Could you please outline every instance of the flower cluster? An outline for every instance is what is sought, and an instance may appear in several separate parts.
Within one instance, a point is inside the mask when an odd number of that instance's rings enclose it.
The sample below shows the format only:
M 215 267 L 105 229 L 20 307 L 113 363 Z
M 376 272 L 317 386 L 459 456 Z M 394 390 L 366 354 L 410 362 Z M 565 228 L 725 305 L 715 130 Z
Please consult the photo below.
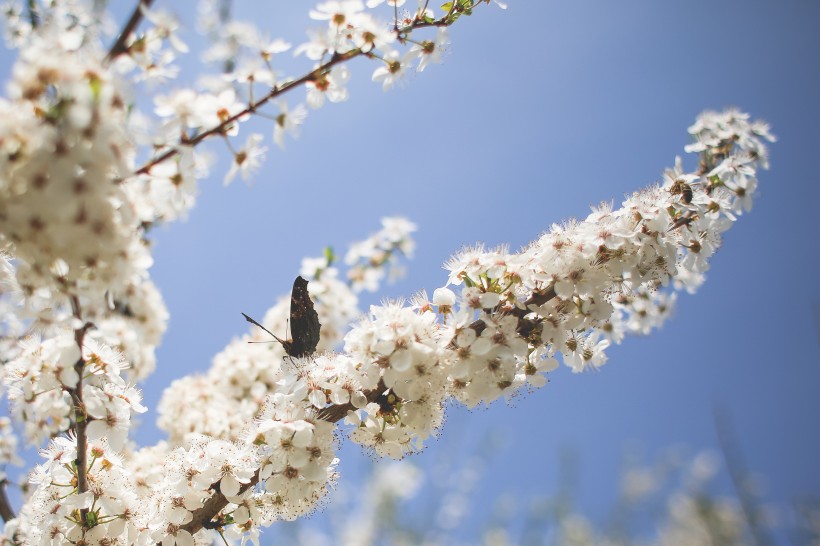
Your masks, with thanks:
M 0 100 L 0 143 L 0 239 L 18 261 L 17 276 L 25 295 L 44 288 L 63 294 L 97 296 L 108 290 L 117 290 L 144 274 L 152 259 L 141 239 L 138 219 L 118 181 L 127 175 L 131 143 L 125 130 L 127 101 L 113 75 L 102 66 L 100 53 L 90 48 L 67 50 L 54 47 L 55 36 L 45 35 L 31 41 L 22 51 L 10 84 L 10 100 Z
M 365 377 L 375 388 L 377 397 L 364 408 L 350 411 L 345 420 L 356 427 L 351 435 L 354 442 L 372 448 L 380 455 L 401 458 L 405 453 L 418 450 L 443 420 L 443 404 L 446 393 L 447 370 L 442 361 L 443 331 L 437 327 L 436 315 L 430 310 L 421 312 L 396 304 L 371 307 L 370 314 L 351 330 L 345 338 L 345 351 L 355 364 L 353 368 L 361 378 L 358 382 L 366 384 Z
M 75 4 L 69 1 L 49 14 L 37 31 L 20 31 L 21 57 L 15 66 L 8 100 L 0 100 L 3 121 L 0 125 L 0 245 L 3 249 L 0 304 L 10 312 L 3 314 L 4 340 L 2 350 L 4 361 L 15 357 L 20 348 L 7 340 L 23 339 L 29 331 L 37 331 L 44 340 L 59 336 L 78 319 L 93 321 L 95 328 L 90 336 L 104 344 L 117 347 L 132 362 L 130 377 L 137 380 L 148 375 L 155 365 L 154 351 L 165 329 L 167 314 L 162 299 L 146 274 L 152 260 L 144 237 L 142 209 L 156 207 L 133 199 L 135 182 L 127 177 L 132 168 L 133 145 L 129 133 L 129 96 L 123 83 L 104 61 L 104 53 L 84 38 L 94 18 L 79 7 L 72 24 L 67 10 Z
M 280 96 L 298 86 L 305 86 L 305 104 L 315 110 L 327 103 L 347 101 L 351 72 L 345 63 L 356 57 L 366 57 L 379 63 L 371 78 L 388 89 L 403 77 L 412 65 L 421 73 L 429 63 L 440 63 L 449 43 L 447 28 L 476 6 L 469 2 L 457 1 L 437 19 L 432 10 L 420 7 L 414 12 L 404 12 L 400 17 L 396 10 L 404 2 L 391 2 L 392 25 L 382 21 L 367 9 L 376 8 L 382 2 L 368 2 L 366 6 L 361 0 L 333 0 L 320 3 L 309 13 L 312 19 L 326 22 L 326 26 L 308 30 L 308 41 L 293 48 L 294 54 L 315 62 L 311 70 L 300 77 L 279 75 L 285 60 L 276 57 L 291 49 L 291 44 L 282 38 L 271 39 L 252 23 L 229 19 L 213 0 L 201 0 L 200 5 L 200 27 L 213 43 L 204 56 L 206 61 L 219 62 L 224 74 L 201 79 L 202 90 L 179 88 L 155 99 L 155 114 L 164 120 L 159 131 L 149 141 L 158 154 L 137 171 L 140 183 L 135 190 L 144 194 L 171 194 L 173 207 L 146 209 L 155 214 L 154 220 L 172 219 L 186 210 L 194 201 L 193 167 L 201 165 L 202 159 L 192 160 L 191 147 L 212 136 L 237 137 L 240 124 L 253 113 L 261 113 L 268 103 L 278 105 L 278 112 L 264 112 L 274 120 L 273 140 L 283 148 L 286 134 L 296 137 L 309 112 L 302 103 L 290 107 Z M 170 64 L 185 47 L 176 36 L 178 24 L 167 14 L 152 14 L 150 31 L 123 44 L 117 60 L 118 69 L 125 71 L 140 67 L 146 79 L 171 77 L 175 71 Z M 237 149 L 226 139 L 233 161 L 225 179 L 228 184 L 238 173 L 247 179 L 263 160 L 266 151 L 261 134 L 255 133 L 248 136 L 243 146 Z M 433 26 L 438 27 L 432 40 L 415 38 L 414 31 Z M 406 47 L 404 53 L 392 48 L 396 44 Z M 169 204 L 167 197 L 159 205 Z
M 7 478 L 5 468 L 8 464 L 21 465 L 23 461 L 17 454 L 17 438 L 13 432 L 11 419 L 7 417 L 0 417 L 0 481 L 5 481 Z
M 462 286 L 459 295 L 447 288 L 437 290 L 432 303 L 423 298 L 409 307 L 390 305 L 371 308 L 371 317 L 354 327 L 346 337 L 345 353 L 337 358 L 354 361 L 355 382 L 369 391 L 368 405 L 350 410 L 347 421 L 354 425 L 353 440 L 395 457 L 419 446 L 441 419 L 439 411 L 444 392 L 470 407 L 513 395 L 523 386 L 539 387 L 546 383 L 543 374 L 558 367 L 557 356 L 576 373 L 605 364 L 607 346 L 622 339 L 625 333 L 645 333 L 662 323 L 674 303 L 673 288 L 693 288 L 692 280 L 701 278 L 722 234 L 737 216 L 740 187 L 754 187 L 756 166 L 765 164 L 766 152 L 763 140 L 774 140 L 763 123 L 750 124 L 743 114 L 729 112 L 722 114 L 705 113 L 691 131 L 702 141 L 704 133 L 717 148 L 706 148 L 698 172 L 683 174 L 680 161 L 664 175 L 664 184 L 629 196 L 619 210 L 600 205 L 584 220 L 557 225 L 518 254 L 502 248 L 489 251 L 479 247 L 462 251 L 447 264 L 451 285 Z M 435 306 L 443 320 L 436 322 Z
M 20 342 L 21 353 L 6 365 L 5 383 L 15 416 L 24 423 L 26 436 L 31 443 L 38 443 L 68 429 L 74 409 L 71 396 L 82 378 L 84 385 L 84 402 L 88 421 L 87 431 L 90 439 L 105 439 L 114 450 L 119 451 L 123 448 L 131 423 L 132 413 L 141 413 L 147 410 L 141 403 L 141 393 L 122 379 L 122 371 L 129 366 L 121 354 L 89 337 L 85 338 L 82 353 L 78 350 L 74 333 L 66 333 L 44 340 L 33 337 Z
M 34 490 L 17 519 L 7 524 L 3 532 L 10 544 L 129 544 L 142 544 L 148 539 L 149 506 L 138 496 L 132 479 L 122 460 L 104 440 L 91 443 L 87 448 L 89 489 L 82 493 L 77 489 L 78 473 L 76 464 L 77 452 L 76 438 L 70 435 L 55 438 L 41 454 L 47 461 L 35 468 L 30 477 Z
M 119 44 L 112 49 L 110 53 L 117 65 L 117 69 L 123 72 L 136 71 L 134 81 L 146 81 L 156 84 L 176 79 L 179 74 L 179 67 L 174 64 L 179 54 L 188 53 L 188 47 L 178 36 L 180 25 L 176 17 L 165 11 L 142 9 L 142 15 L 152 24 L 140 35 L 135 34 L 125 37 L 125 43 Z
M 253 491 L 250 485 L 258 466 L 258 458 L 255 448 L 243 442 L 231 442 L 200 436 L 192 439 L 189 448 L 177 448 L 164 455 L 160 460 L 154 459 L 154 466 L 142 461 L 144 470 L 150 470 L 150 474 L 161 476 L 150 488 L 150 498 L 156 499 L 158 504 L 152 507 L 151 520 L 149 524 L 152 542 L 167 544 L 193 544 L 192 534 L 185 526 L 191 523 L 195 512 L 200 509 L 215 489 L 233 502 L 240 503 Z M 150 455 L 163 456 L 162 450 Z
M 301 405 L 307 390 L 305 382 L 298 382 L 288 394 L 280 392 L 271 398 L 259 417 L 252 442 L 260 447 L 262 458 L 259 478 L 264 490 L 259 499 L 270 508 L 277 518 L 293 520 L 314 509 L 316 505 L 326 494 L 329 486 L 335 481 L 336 450 L 335 425 L 308 415 Z
M 245 443 L 234 443 L 202 437 L 193 440 L 189 448 L 143 450 L 124 458 L 116 453 L 104 440 L 91 443 L 88 448 L 88 491 L 80 493 L 77 489 L 76 439 L 71 436 L 54 438 L 47 450 L 42 451 L 47 461 L 37 467 L 31 477 L 35 490 L 16 522 L 5 527 L 6 538 L 31 544 L 44 543 L 50 539 L 62 542 L 93 544 L 194 544 L 194 534 L 198 540 L 205 540 L 206 531 L 190 532 L 186 526 L 215 489 L 235 503 L 231 507 L 233 521 L 242 526 L 248 521 L 247 510 L 242 511 L 253 491 L 250 486 L 259 465 L 257 449 Z
M 143 380 L 152 373 L 156 366 L 156 350 L 165 332 L 169 316 L 161 295 L 155 285 L 148 278 L 137 282 L 128 284 L 119 293 L 111 295 L 110 305 L 103 308 L 87 307 L 88 311 L 84 318 L 94 324 L 94 329 L 87 332 L 87 336 L 101 343 L 111 346 L 123 354 L 130 366 L 124 370 L 125 378 L 133 382 Z
M 347 275 L 352 284 L 353 291 L 367 290 L 371 292 L 375 291 L 384 278 L 395 279 L 403 275 L 404 270 L 397 266 L 396 252 L 400 253 L 408 258 L 412 257 L 415 246 L 411 234 L 416 231 L 417 226 L 405 218 L 397 217 L 388 217 L 381 220 L 383 228 L 366 239 L 351 246 L 344 259 L 349 268 Z

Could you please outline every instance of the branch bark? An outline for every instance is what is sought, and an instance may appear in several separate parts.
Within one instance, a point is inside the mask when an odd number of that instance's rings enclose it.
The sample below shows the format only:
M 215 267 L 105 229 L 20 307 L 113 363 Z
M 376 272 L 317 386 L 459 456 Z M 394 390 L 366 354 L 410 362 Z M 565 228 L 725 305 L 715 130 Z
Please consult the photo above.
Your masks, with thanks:
M 80 352 L 80 356 L 74 365 L 74 369 L 78 377 L 76 386 L 69 390 L 73 406 L 73 423 L 76 435 L 76 445 L 77 453 L 75 461 L 77 476 L 77 491 L 80 495 L 88 490 L 87 437 L 86 433 L 87 419 L 87 414 L 83 399 L 83 378 L 85 362 L 82 353 L 85 333 L 92 327 L 92 323 L 86 323 L 80 328 L 74 331 L 75 341 Z M 74 316 L 82 321 L 82 314 L 78 298 L 74 295 L 71 299 L 71 305 Z M 85 516 L 86 510 L 81 510 L 82 524 L 86 525 Z
M 215 493 L 206 501 L 202 507 L 194 511 L 192 521 L 179 527 L 192 535 L 203 529 L 206 523 L 210 521 L 229 504 L 227 498 L 213 486 Z M 351 403 L 339 405 L 331 405 L 321 410 L 318 415 L 319 419 L 329 422 L 337 422 L 344 418 L 349 411 L 356 409 Z M 378 386 L 366 394 L 368 402 L 372 402 L 388 388 L 380 381 Z M 249 483 L 244 485 L 240 489 L 240 494 L 245 492 L 259 483 L 259 472 L 258 470 Z
M 0 481 L 0 517 L 2 517 L 4 523 L 6 523 L 12 519 L 14 519 L 16 516 L 11 506 L 11 504 L 6 493 L 6 486 L 8 483 L 7 479 Z
M 139 0 L 137 5 L 126 23 L 123 27 L 116 41 L 110 48 L 106 58 L 109 62 L 118 56 L 127 52 L 128 48 L 126 44 L 129 38 L 134 32 L 144 16 L 144 10 L 148 10 L 153 2 L 153 0 Z

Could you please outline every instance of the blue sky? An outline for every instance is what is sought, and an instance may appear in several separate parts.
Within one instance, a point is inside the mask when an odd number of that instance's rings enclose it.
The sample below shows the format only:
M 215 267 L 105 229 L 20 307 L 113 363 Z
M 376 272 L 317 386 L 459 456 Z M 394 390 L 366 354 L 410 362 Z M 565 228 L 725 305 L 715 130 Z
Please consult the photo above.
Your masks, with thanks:
M 222 176 L 229 163 L 223 154 L 188 221 L 157 230 L 154 275 L 171 311 L 171 324 L 159 352 L 159 370 L 144 386 L 147 406 L 154 408 L 161 390 L 175 378 L 208 367 L 211 357 L 247 327 L 239 311 L 258 316 L 290 287 L 302 257 L 319 255 L 327 244 L 339 249 L 377 229 L 383 215 L 405 215 L 419 225 L 417 252 L 407 278 L 366 303 L 436 288 L 447 281 L 441 264 L 463 245 L 481 242 L 519 248 L 562 219 L 586 215 L 591 204 L 613 200 L 656 181 L 689 141 L 686 129 L 701 110 L 736 106 L 770 122 L 779 141 L 771 147 L 771 170 L 761 173 L 756 207 L 730 230 L 699 294 L 681 296 L 676 314 L 659 333 L 611 348 L 607 365 L 600 372 L 575 375 L 561 368 L 540 392 L 472 413 L 451 407 L 441 438 L 413 461 L 432 466 L 452 449 L 451 435 L 470 444 L 489 430 L 502 430 L 507 441 L 486 474 L 486 499 L 510 489 L 525 495 L 556 489 L 561 451 L 571 447 L 579 457 L 581 505 L 601 517 L 613 496 L 624 446 L 639 446 L 649 457 L 672 445 L 718 449 L 712 410 L 717 405 L 729 413 L 748 468 L 765 477 L 765 499 L 786 506 L 800 495 L 820 496 L 820 435 L 816 420 L 820 413 L 820 305 L 816 166 L 820 121 L 820 4 L 807 0 L 747 0 L 512 2 L 506 12 L 487 5 L 451 29 L 452 49 L 441 66 L 432 66 L 399 88 L 386 93 L 369 79 L 375 66 L 362 59 L 352 63 L 351 100 L 310 113 L 299 140 L 288 142 L 285 153 L 273 148 L 250 188 L 240 182 L 223 189 Z M 304 37 L 310 3 L 271 1 L 264 5 L 236 0 L 236 13 L 296 42 Z M 159 439 L 150 411 L 136 437 L 142 443 Z M 359 450 L 345 447 L 340 471 L 355 474 Z M 254 128 L 270 135 L 272 123 L 256 119 Z M 304 100 L 297 90 L 290 102 Z

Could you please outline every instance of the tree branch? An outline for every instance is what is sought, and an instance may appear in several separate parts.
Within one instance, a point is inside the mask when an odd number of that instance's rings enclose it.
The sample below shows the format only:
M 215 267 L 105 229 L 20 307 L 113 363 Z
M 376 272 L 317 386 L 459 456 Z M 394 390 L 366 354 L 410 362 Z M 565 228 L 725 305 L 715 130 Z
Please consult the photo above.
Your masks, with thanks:
M 9 483 L 4 478 L 0 483 L 0 517 L 2 517 L 4 523 L 6 523 L 12 519 L 14 519 L 16 516 L 11 506 L 11 504 L 6 493 L 6 485 Z
M 148 174 L 153 167 L 179 154 L 179 146 L 195 146 L 211 136 L 224 134 L 236 121 L 253 113 L 260 107 L 277 97 L 309 81 L 315 80 L 334 66 L 364 54 L 360 49 L 354 49 L 346 53 L 334 55 L 328 62 L 296 80 L 289 81 L 281 86 L 274 87 L 269 93 L 257 101 L 249 104 L 246 108 L 217 125 L 193 137 L 180 140 L 177 146 L 166 151 L 150 161 L 135 171 L 134 175 Z
M 280 86 L 276 86 L 262 98 L 249 104 L 246 108 L 217 125 L 192 137 L 183 137 L 176 145 L 150 160 L 135 171 L 133 175 L 149 174 L 152 167 L 169 159 L 179 154 L 179 148 L 183 146 L 196 146 L 204 140 L 212 136 L 224 134 L 236 121 L 255 112 L 260 107 L 289 91 L 310 81 L 314 81 L 329 71 L 333 66 L 343 63 L 360 56 L 372 56 L 371 52 L 365 52 L 357 48 L 344 53 L 334 53 L 330 60 L 297 79 L 289 81 Z M 437 20 L 429 22 L 417 19 L 409 25 L 397 30 L 401 42 L 406 34 L 420 28 L 433 27 L 449 27 L 458 19 L 448 14 Z
M 37 8 L 36 4 L 34 0 L 27 0 L 27 10 L 30 23 L 33 29 L 39 28 L 40 23 L 40 18 L 37 12 Z
M 87 424 L 87 414 L 83 399 L 83 378 L 85 362 L 82 353 L 85 333 L 92 327 L 92 323 L 86 323 L 80 328 L 75 330 L 74 334 L 76 343 L 80 352 L 80 356 L 74 365 L 74 369 L 78 377 L 76 387 L 69 390 L 73 406 L 73 422 L 76 435 L 76 441 L 77 455 L 75 460 L 77 475 L 77 493 L 81 494 L 88 491 L 87 444 L 86 428 Z M 75 295 L 71 297 L 71 306 L 75 318 L 82 320 L 81 310 L 79 300 Z M 81 513 L 83 518 L 82 525 L 86 526 L 84 509 Z
M 153 2 L 153 0 L 139 0 L 137 5 L 126 23 L 123 27 L 117 39 L 110 49 L 106 57 L 106 61 L 111 61 L 118 56 L 127 52 L 128 48 L 126 44 L 129 38 L 134 32 L 144 16 L 144 10 L 148 10 Z
M 222 510 L 230 503 L 213 483 L 212 487 L 215 493 L 205 502 L 203 506 L 192 513 L 192 521 L 179 527 L 187 531 L 192 535 L 201 530 L 207 522 L 211 521 Z M 349 411 L 356 409 L 351 403 L 339 405 L 331 405 L 319 411 L 317 417 L 322 420 L 329 422 L 337 422 L 344 418 Z M 375 401 L 377 397 L 385 392 L 387 388 L 381 380 L 376 388 L 366 393 L 368 403 Z M 257 471 L 248 484 L 243 485 L 240 489 L 240 494 L 259 483 L 259 471 Z

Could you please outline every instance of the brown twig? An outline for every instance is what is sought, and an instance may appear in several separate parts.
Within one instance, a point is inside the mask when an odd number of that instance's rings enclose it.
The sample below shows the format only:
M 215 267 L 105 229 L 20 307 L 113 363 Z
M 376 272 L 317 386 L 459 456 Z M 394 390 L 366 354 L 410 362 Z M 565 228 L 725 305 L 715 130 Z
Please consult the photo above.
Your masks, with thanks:
M 6 493 L 6 486 L 9 482 L 4 479 L 0 483 L 0 515 L 5 523 L 16 517 Z
M 40 18 L 37 12 L 37 8 L 35 0 L 27 0 L 27 10 L 30 23 L 33 29 L 39 28 L 40 23 Z
M 153 0 L 139 0 L 137 5 L 126 23 L 123 27 L 117 39 L 111 47 L 106 57 L 107 62 L 112 60 L 128 51 L 127 41 L 134 32 L 144 16 L 144 10 L 148 10 L 153 2 Z
M 192 520 L 187 524 L 179 527 L 193 535 L 201 529 L 229 504 L 228 500 L 213 484 L 212 489 L 216 492 L 205 502 L 203 506 L 192 513 Z M 328 422 L 336 422 L 344 418 L 349 411 L 356 409 L 351 403 L 337 405 L 332 405 L 322 409 L 319 413 L 318 418 Z M 367 402 L 372 402 L 388 388 L 381 381 L 375 389 L 366 392 Z M 240 489 L 240 494 L 259 483 L 259 471 L 257 471 L 249 483 L 244 485 Z
M 179 154 L 180 146 L 195 146 L 210 137 L 224 134 L 236 121 L 253 113 L 265 104 L 289 91 L 310 81 L 314 81 L 326 74 L 334 66 L 351 60 L 360 56 L 372 56 L 371 51 L 366 52 L 356 48 L 344 53 L 335 53 L 328 61 L 306 74 L 297 79 L 288 81 L 280 86 L 276 86 L 260 99 L 249 104 L 246 108 L 215 126 L 192 137 L 183 136 L 177 144 L 146 163 L 135 171 L 134 175 L 148 174 L 153 167 Z M 430 22 L 416 20 L 409 25 L 398 30 L 400 37 L 419 28 L 436 27 L 448 27 L 456 21 L 448 14 L 440 19 Z
M 73 408 L 73 423 L 76 435 L 77 456 L 75 460 L 77 475 L 77 491 L 80 495 L 88 490 L 87 445 L 86 427 L 87 423 L 87 413 L 83 398 L 83 379 L 85 363 L 82 353 L 85 333 L 93 326 L 90 322 L 85 324 L 74 332 L 75 342 L 80 352 L 80 356 L 73 367 L 78 377 L 76 387 L 68 389 L 72 400 Z M 77 319 L 82 320 L 82 315 L 79 300 L 76 296 L 72 296 L 71 301 L 72 312 Z M 81 513 L 83 518 L 82 525 L 86 526 L 84 509 Z
M 195 146 L 211 136 L 225 134 L 230 127 L 238 120 L 251 114 L 260 107 L 288 91 L 309 81 L 315 80 L 324 74 L 335 65 L 364 54 L 360 49 L 355 49 L 343 54 L 336 54 L 326 63 L 296 80 L 289 81 L 281 86 L 274 87 L 270 92 L 260 99 L 250 104 L 240 112 L 226 119 L 219 124 L 193 137 L 183 139 L 177 144 L 181 146 Z M 179 154 L 179 147 L 174 147 L 157 156 L 135 171 L 134 175 L 148 174 L 153 167 Z
M 226 507 L 229 502 L 221 492 L 217 492 L 205 502 L 202 507 L 192 512 L 192 521 L 180 527 L 182 529 L 188 531 L 192 536 L 202 529 L 206 523 L 210 521 L 222 510 Z M 259 471 L 257 471 L 248 483 L 241 486 L 239 492 L 240 495 L 252 487 L 259 483 Z

